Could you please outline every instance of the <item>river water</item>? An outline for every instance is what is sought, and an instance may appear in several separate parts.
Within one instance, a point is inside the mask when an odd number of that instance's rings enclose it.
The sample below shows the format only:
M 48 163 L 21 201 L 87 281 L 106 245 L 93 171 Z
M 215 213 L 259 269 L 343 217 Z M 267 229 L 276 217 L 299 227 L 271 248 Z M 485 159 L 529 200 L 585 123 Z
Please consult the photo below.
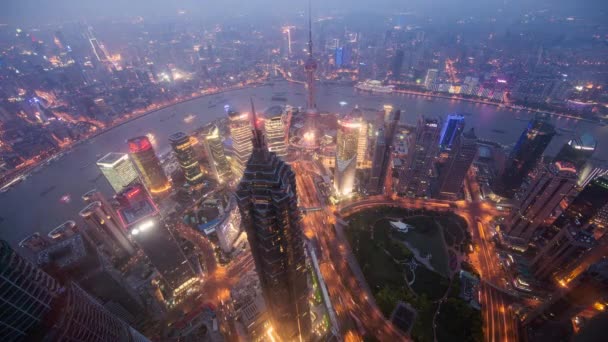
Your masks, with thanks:
M 122 125 L 77 146 L 70 152 L 0 195 L 0 237 L 14 245 L 33 232 L 46 233 L 66 220 L 78 218 L 78 213 L 84 206 L 80 196 L 92 188 L 97 188 L 108 195 L 112 194 L 111 188 L 97 168 L 94 161 L 109 152 L 127 152 L 126 139 L 151 132 L 155 137 L 157 154 L 169 151 L 168 136 L 177 131 L 188 132 L 225 114 L 223 106 L 227 104 L 238 110 L 249 111 L 249 98 L 253 97 L 258 110 L 284 102 L 272 102 L 271 97 L 276 93 L 284 93 L 288 105 L 303 106 L 305 102 L 303 85 L 277 81 L 274 85 L 269 85 L 232 91 L 221 94 L 202 97 L 160 110 Z M 346 112 L 358 105 L 362 108 L 382 108 L 382 104 L 390 104 L 403 110 L 400 120 L 413 125 L 419 115 L 444 117 L 449 113 L 470 113 L 466 118 L 467 127 L 474 127 L 478 136 L 504 144 L 513 144 L 533 114 L 525 111 L 518 111 L 487 105 L 443 99 L 431 99 L 421 96 L 398 94 L 362 94 L 349 87 L 330 85 L 320 85 L 317 91 L 317 103 L 321 111 Z M 554 118 L 556 127 L 581 133 L 589 132 L 597 138 L 600 146 L 608 146 L 608 126 L 601 126 L 593 123 L 564 118 Z M 555 137 L 547 149 L 546 154 L 554 154 L 572 134 L 563 132 Z M 600 149 L 595 156 L 604 159 L 608 158 L 608 152 Z M 59 198 L 67 194 L 72 197 L 67 204 Z M 185 123 L 184 118 L 192 114 L 196 117 L 189 123 Z M 345 106 L 340 105 L 341 100 L 347 102 Z

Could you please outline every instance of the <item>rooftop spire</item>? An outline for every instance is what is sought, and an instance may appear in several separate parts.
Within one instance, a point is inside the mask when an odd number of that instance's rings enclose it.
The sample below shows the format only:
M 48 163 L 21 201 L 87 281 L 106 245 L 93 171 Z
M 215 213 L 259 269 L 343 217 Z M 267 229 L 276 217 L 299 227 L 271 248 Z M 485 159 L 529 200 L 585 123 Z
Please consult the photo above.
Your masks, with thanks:
M 260 129 L 258 125 L 257 114 L 256 114 L 253 100 L 250 96 L 251 110 L 251 116 L 253 131 L 253 147 L 256 148 L 260 148 L 265 147 L 264 144 L 263 134 Z
M 308 51 L 309 55 L 311 58 L 313 54 L 312 49 L 313 45 L 312 40 L 312 28 L 311 19 L 312 15 L 311 10 L 311 0 L 309 0 L 308 3 L 309 20 L 309 32 Z

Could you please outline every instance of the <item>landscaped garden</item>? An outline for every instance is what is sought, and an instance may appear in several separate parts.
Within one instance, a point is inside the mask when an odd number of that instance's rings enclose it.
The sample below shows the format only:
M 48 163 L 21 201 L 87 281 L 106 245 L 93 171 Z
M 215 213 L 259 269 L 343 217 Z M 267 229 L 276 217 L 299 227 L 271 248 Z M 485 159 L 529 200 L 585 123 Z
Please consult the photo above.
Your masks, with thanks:
M 449 304 L 448 312 L 454 307 L 460 310 L 459 298 L 452 298 L 453 291 L 448 291 L 450 284 L 450 277 L 456 270 L 461 252 L 466 250 L 463 245 L 470 240 L 466 227 L 466 221 L 454 214 L 389 207 L 381 207 L 360 212 L 347 218 L 349 225 L 345 230 L 348 240 L 378 305 L 385 317 L 389 317 L 398 302 L 403 301 L 411 304 L 417 311 L 417 318 L 411 332 L 413 338 L 418 341 L 433 341 L 433 319 L 439 302 L 446 294 L 449 300 L 443 303 L 442 307 Z M 410 229 L 399 230 L 392 226 L 390 222 L 401 222 L 409 225 Z M 438 331 L 437 336 L 447 336 Z

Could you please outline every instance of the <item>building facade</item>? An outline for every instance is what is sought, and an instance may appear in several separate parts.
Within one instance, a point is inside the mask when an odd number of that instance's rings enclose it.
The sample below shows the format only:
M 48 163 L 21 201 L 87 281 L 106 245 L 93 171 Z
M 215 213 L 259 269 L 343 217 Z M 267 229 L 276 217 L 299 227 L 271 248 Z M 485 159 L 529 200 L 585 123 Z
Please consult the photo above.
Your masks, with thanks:
M 150 141 L 148 137 L 144 136 L 129 139 L 128 142 L 131 158 L 137 167 L 141 176 L 143 182 L 147 189 L 154 195 L 165 193 L 170 189 L 170 183 L 165 173 Z
M 418 121 L 415 135 L 410 135 L 409 147 L 409 152 L 405 169 L 401 173 L 399 180 L 399 192 L 410 197 L 425 197 L 429 195 L 430 187 L 430 180 L 433 173 L 432 169 L 437 152 L 439 132 L 440 132 L 439 123 L 438 119 L 430 119 L 421 117 Z
M 110 152 L 106 155 L 97 161 L 97 165 L 106 179 L 111 185 L 115 192 L 119 192 L 126 186 L 138 181 L 139 177 L 137 172 L 133 164 L 129 158 L 128 154 Z
M 233 174 L 237 180 L 243 176 L 244 169 L 252 151 L 252 132 L 248 114 L 234 111 L 228 111 L 229 121 L 229 128 L 232 139 L 233 161 Z
M 340 196 L 348 196 L 353 192 L 355 184 L 357 162 L 358 142 L 360 136 L 361 124 L 358 120 L 350 116 L 346 116 L 338 121 L 335 170 L 334 171 L 334 186 L 336 193 Z
M 204 127 L 201 133 L 201 142 L 208 160 L 209 167 L 219 184 L 223 184 L 229 182 L 232 178 L 232 173 L 229 162 L 228 162 L 218 127 L 214 124 L 211 124 Z
M 192 138 L 183 132 L 178 132 L 171 135 L 169 139 L 171 145 L 178 163 L 188 184 L 193 185 L 201 184 L 203 180 L 203 175 L 198 161 L 195 155 Z
M 285 119 L 285 112 L 281 106 L 272 106 L 265 112 L 264 127 L 267 140 L 268 148 L 270 152 L 275 152 L 279 158 L 285 158 L 287 155 L 288 131 L 284 125 Z
M 464 125 L 457 127 L 454 133 L 454 138 L 447 141 L 445 146 L 449 146 L 448 158 L 440 173 L 439 182 L 439 193 L 442 198 L 455 200 L 459 198 L 465 177 L 477 153 L 477 138 L 473 129 L 463 133 Z
M 308 340 L 311 332 L 311 320 L 308 301 L 309 291 L 307 283 L 307 272 L 300 217 L 297 205 L 297 192 L 295 175 L 291 168 L 273 153 L 268 151 L 266 143 L 260 129 L 255 126 L 255 140 L 253 153 L 236 192 L 237 200 L 264 296 L 274 329 L 282 340 Z

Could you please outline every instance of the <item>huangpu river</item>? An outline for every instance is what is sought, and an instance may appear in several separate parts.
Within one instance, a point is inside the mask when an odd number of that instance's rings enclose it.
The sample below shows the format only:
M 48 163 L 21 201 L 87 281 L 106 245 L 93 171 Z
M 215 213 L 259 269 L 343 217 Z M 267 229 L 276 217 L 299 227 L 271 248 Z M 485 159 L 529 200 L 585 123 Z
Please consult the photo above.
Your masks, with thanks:
M 257 110 L 261 112 L 272 105 L 304 106 L 305 101 L 303 85 L 281 81 L 273 84 L 242 89 L 201 97 L 159 110 L 119 126 L 78 145 L 49 165 L 45 166 L 6 192 L 0 194 L 0 237 L 15 245 L 25 237 L 35 232 L 46 233 L 66 220 L 74 219 L 79 222 L 78 212 L 85 206 L 80 196 L 95 187 L 108 195 L 114 194 L 109 185 L 96 166 L 95 161 L 108 152 L 127 152 L 126 139 L 150 133 L 155 136 L 157 153 L 169 152 L 168 136 L 178 131 L 189 132 L 206 123 L 225 115 L 224 105 L 229 105 L 236 110 L 249 111 L 249 97 L 254 99 Z M 401 94 L 372 94 L 356 92 L 351 86 L 319 85 L 317 89 L 317 105 L 321 111 L 344 113 L 351 111 L 356 104 L 363 109 L 381 109 L 385 103 L 402 109 L 401 121 L 413 125 L 419 115 L 443 117 L 450 113 L 468 113 L 465 117 L 467 129 L 472 126 L 480 138 L 494 141 L 507 145 L 513 144 L 534 114 L 526 111 L 520 111 L 489 105 L 453 100 Z M 589 132 L 595 136 L 600 146 L 594 157 L 608 159 L 608 127 L 589 122 L 559 117 L 553 117 L 553 121 L 559 132 L 545 152 L 552 156 L 574 133 Z M 287 102 L 278 102 L 271 99 L 276 94 L 286 98 Z M 70 195 L 71 201 L 59 200 L 66 195 Z M 191 115 L 195 117 L 191 120 L 183 120 Z

